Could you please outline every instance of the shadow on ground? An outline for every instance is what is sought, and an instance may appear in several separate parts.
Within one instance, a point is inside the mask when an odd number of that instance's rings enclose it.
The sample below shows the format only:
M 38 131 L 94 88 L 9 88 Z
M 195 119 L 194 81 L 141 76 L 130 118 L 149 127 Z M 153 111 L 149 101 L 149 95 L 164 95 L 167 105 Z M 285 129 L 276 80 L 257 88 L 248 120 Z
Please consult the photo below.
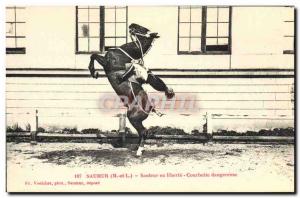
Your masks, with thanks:
M 194 149 L 184 149 L 186 150 L 178 149 L 149 150 L 147 150 L 143 153 L 142 157 L 137 157 L 135 151 L 124 149 L 120 150 L 114 149 L 104 149 L 100 150 L 63 150 L 47 152 L 44 152 L 39 155 L 31 156 L 41 160 L 45 163 L 52 163 L 58 165 L 67 165 L 71 163 L 76 163 L 77 165 L 96 164 L 104 164 L 116 166 L 124 166 L 132 164 L 136 164 L 145 163 L 148 161 L 158 160 L 158 162 L 165 163 L 169 157 L 178 158 L 182 160 L 190 158 L 190 159 L 199 160 L 214 155 L 216 151 L 210 151 Z M 227 153 L 222 153 L 225 155 Z M 201 153 L 201 155 L 198 154 Z

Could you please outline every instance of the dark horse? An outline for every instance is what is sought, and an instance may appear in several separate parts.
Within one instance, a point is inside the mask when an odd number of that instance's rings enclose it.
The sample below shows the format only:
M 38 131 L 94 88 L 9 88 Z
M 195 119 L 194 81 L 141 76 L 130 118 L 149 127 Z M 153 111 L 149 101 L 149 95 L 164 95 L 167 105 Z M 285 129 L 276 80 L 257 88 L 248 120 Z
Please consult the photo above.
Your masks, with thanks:
M 137 154 L 141 156 L 144 145 L 144 141 L 147 134 L 147 129 L 144 127 L 142 122 L 147 118 L 150 112 L 157 112 L 148 97 L 142 86 L 143 83 L 149 83 L 155 90 L 164 92 L 168 99 L 172 98 L 174 94 L 173 90 L 168 88 L 164 82 L 158 77 L 152 74 L 151 70 L 147 70 L 147 77 L 143 79 L 137 78 L 135 69 L 131 63 L 136 62 L 143 66 L 143 57 L 151 47 L 154 39 L 159 38 L 158 33 L 152 33 L 146 28 L 136 24 L 130 24 L 129 30 L 132 42 L 123 45 L 118 48 L 109 49 L 105 55 L 103 56 L 96 54 L 92 54 L 90 58 L 89 70 L 93 78 L 97 78 L 98 74 L 94 67 L 94 60 L 96 60 L 103 68 L 111 85 L 115 91 L 120 97 L 127 109 L 127 116 L 130 122 L 137 131 L 139 135 L 139 140 Z M 125 98 L 129 99 L 126 101 L 123 99 Z

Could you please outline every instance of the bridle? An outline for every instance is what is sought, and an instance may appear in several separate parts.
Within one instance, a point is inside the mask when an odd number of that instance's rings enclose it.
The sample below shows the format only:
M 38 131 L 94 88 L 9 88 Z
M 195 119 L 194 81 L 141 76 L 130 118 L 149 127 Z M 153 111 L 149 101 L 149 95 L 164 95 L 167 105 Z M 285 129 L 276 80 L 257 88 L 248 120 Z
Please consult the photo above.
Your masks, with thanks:
M 141 51 L 141 55 L 142 55 L 140 59 L 135 59 L 128 54 L 128 52 L 127 52 L 121 48 L 119 47 L 114 49 L 118 49 L 123 52 L 126 56 L 130 58 L 132 63 L 137 63 L 144 67 L 144 62 L 143 58 L 148 52 L 151 48 L 154 41 L 155 40 L 153 40 L 148 49 L 144 54 L 143 50 L 142 45 L 139 38 L 135 35 L 139 35 L 140 36 L 149 38 L 150 36 L 149 32 L 146 33 L 148 34 L 132 33 L 132 31 L 130 31 L 130 37 L 131 39 L 140 50 Z
M 149 31 L 148 30 L 147 34 L 143 34 L 130 31 L 130 37 L 131 39 L 136 45 L 140 50 L 141 51 L 141 55 L 142 55 L 140 59 L 141 60 L 140 63 L 143 67 L 144 66 L 144 62 L 143 58 L 148 52 L 151 48 L 152 47 L 152 43 L 154 42 L 154 38 L 153 41 L 147 51 L 144 54 L 143 50 L 142 45 L 139 38 L 135 35 L 137 35 L 148 38 L 150 37 Z

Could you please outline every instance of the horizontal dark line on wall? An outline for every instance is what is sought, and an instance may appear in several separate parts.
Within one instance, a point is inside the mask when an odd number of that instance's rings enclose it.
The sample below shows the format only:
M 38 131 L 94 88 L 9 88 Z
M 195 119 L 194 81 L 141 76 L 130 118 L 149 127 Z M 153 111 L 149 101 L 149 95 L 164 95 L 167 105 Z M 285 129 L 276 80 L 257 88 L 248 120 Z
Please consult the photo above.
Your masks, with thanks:
M 88 69 L 81 69 L 65 68 L 6 68 L 7 71 L 88 71 Z
M 91 77 L 90 75 L 86 74 L 6 74 L 6 77 L 36 77 L 40 78 L 44 77 L 59 78 L 84 78 Z M 99 74 L 99 77 L 106 77 L 106 75 Z
M 24 47 L 15 47 L 11 48 L 6 48 L 6 54 L 26 54 L 26 48 Z
M 294 75 L 218 75 L 220 74 L 212 75 L 186 75 L 182 74 L 184 75 L 156 75 L 163 78 L 294 78 Z M 88 74 L 6 74 L 6 77 L 36 77 L 40 78 L 43 77 L 62 78 L 85 78 L 92 77 Z M 105 75 L 99 74 L 99 77 L 106 77 Z
M 296 119 L 291 115 L 288 115 L 288 117 L 278 117 L 272 118 L 272 116 L 266 117 L 235 117 L 225 118 L 221 118 L 215 117 L 217 118 L 211 118 L 214 120 L 276 120 L 281 121 L 285 120 L 288 121 L 286 120 L 292 121 Z M 56 117 L 60 116 L 61 115 L 56 115 Z
M 253 83 L 255 84 L 250 83 L 238 84 L 226 84 L 222 83 L 210 84 L 205 84 L 197 83 L 193 84 L 187 83 L 183 84 L 173 83 L 168 83 L 168 85 L 183 86 L 227 86 L 250 86 L 291 86 L 294 84 L 285 84 L 287 83 L 281 84 L 261 84 Z M 6 82 L 6 85 L 35 85 L 39 86 L 48 85 L 56 85 L 63 86 L 61 85 L 72 86 L 82 85 L 91 86 L 105 86 L 109 85 L 109 82 L 105 83 L 42 83 L 38 82 L 30 83 L 20 82 L 16 83 L 12 82 Z
M 11 7 L 13 6 L 9 6 L 5 8 L 8 9 L 25 9 L 26 7 L 15 6 Z
M 5 100 L 10 101 L 98 101 L 101 99 L 74 99 L 56 98 L 50 98 L 36 99 L 32 98 L 24 99 L 18 99 L 8 98 Z M 275 100 L 277 99 L 271 100 L 236 100 L 221 100 L 223 99 L 218 100 L 218 99 L 211 100 L 207 99 L 209 100 L 202 99 L 192 100 L 185 99 L 187 100 L 179 99 L 178 99 L 174 101 L 178 101 L 210 101 L 214 102 L 212 101 L 220 102 L 218 101 L 227 102 L 244 102 L 242 101 L 249 102 L 251 101 L 256 102 L 291 102 L 291 100 Z
M 80 69 L 64 68 L 6 68 L 6 71 L 88 71 L 88 69 Z M 103 69 L 100 70 L 103 71 Z
M 28 91 L 21 90 L 17 91 L 12 91 L 6 90 L 6 93 L 116 93 L 112 91 L 74 91 L 56 90 L 40 90 L 32 91 L 28 90 Z M 284 92 L 267 92 L 269 91 L 263 92 L 236 92 L 238 91 L 232 92 L 234 91 L 226 92 L 227 91 L 221 92 L 214 92 L 213 90 L 211 91 L 178 91 L 175 93 L 224 93 L 222 94 L 229 93 L 239 94 L 246 93 L 253 93 L 257 94 L 264 93 L 272 93 L 276 94 L 283 93 L 290 93 L 290 94 L 292 93 L 288 91 Z M 150 91 L 147 93 L 158 93 L 156 92 Z
M 283 50 L 283 54 L 294 54 L 294 50 Z
M 294 118 L 283 118 L 285 117 L 279 118 L 273 118 L 263 117 L 251 118 L 241 117 L 243 118 L 237 117 L 233 117 L 231 118 L 212 118 L 215 120 L 278 120 L 282 121 L 285 120 L 294 120 Z M 62 113 L 63 114 L 51 115 L 39 115 L 39 117 L 46 118 L 51 117 L 58 118 L 56 117 L 69 118 L 86 118 L 97 117 L 100 115 L 98 114 L 79 115 L 66 115 Z M 19 114 L 9 113 L 6 115 L 25 115 L 23 114 Z M 181 114 L 179 114 L 182 116 L 185 116 Z M 31 114 L 26 114 L 29 115 Z
M 165 69 L 161 68 L 163 69 L 150 69 L 153 71 L 175 71 L 186 72 L 199 72 L 203 71 L 208 72 L 227 72 L 238 71 L 236 72 L 243 71 L 295 71 L 292 69 L 274 69 L 276 68 L 264 69 L 257 68 L 251 69 Z
M 15 23 L 27 23 L 24 21 L 6 21 L 6 23 L 14 24 Z
M 123 108 L 112 108 L 106 109 L 108 108 L 90 107 L 45 107 L 41 106 L 25 107 L 20 107 L 8 106 L 7 109 L 23 109 L 27 108 L 32 109 L 32 108 L 37 109 L 41 108 L 42 109 L 104 109 L 108 110 L 119 109 L 126 109 L 125 107 Z M 278 108 L 280 109 L 272 108 L 251 108 L 253 109 L 245 108 L 196 108 L 201 110 L 205 109 L 216 110 L 249 110 L 253 111 L 262 110 L 270 110 L 274 111 L 279 110 L 293 110 L 295 109 Z M 164 109 L 169 110 L 168 108 L 164 108 Z M 176 110 L 172 110 L 175 112 L 176 112 Z M 159 109 L 161 108 L 156 108 Z
M 156 69 L 151 69 L 151 71 L 170 71 L 189 72 L 231 72 L 238 71 L 236 72 L 249 71 L 290 71 L 294 71 L 294 69 L 287 69 L 267 68 L 261 68 L 241 69 L 180 69 L 158 68 L 154 68 Z M 7 71 L 88 71 L 88 69 L 84 69 L 62 68 L 6 68 Z M 104 71 L 103 69 L 99 69 L 96 71 Z
M 283 118 L 285 117 L 279 118 L 253 118 L 241 117 L 243 118 L 237 117 L 233 117 L 231 118 L 212 118 L 215 120 L 236 120 L 234 119 L 241 120 L 294 120 L 294 118 Z
M 92 113 L 81 115 L 72 115 L 63 113 L 59 113 L 54 115 L 53 114 L 49 115 L 41 115 L 40 113 L 39 117 L 44 117 L 42 118 L 49 117 L 63 117 L 61 118 L 73 117 L 80 118 L 78 117 L 84 118 L 95 117 L 99 117 L 99 114 Z M 286 118 L 285 117 L 279 118 L 272 118 L 272 116 L 266 117 L 262 117 L 254 118 L 252 119 L 264 120 L 294 120 L 294 116 L 293 118 L 292 115 L 287 115 L 290 117 Z M 24 115 L 26 114 L 8 113 L 7 116 Z M 235 120 L 233 119 L 250 119 L 252 118 L 243 118 L 233 117 L 229 119 Z M 179 116 L 187 116 L 179 113 L 179 112 L 175 112 L 179 114 Z M 115 115 L 111 115 L 111 117 L 117 117 L 117 112 Z M 213 118 L 214 120 L 218 120 L 218 118 Z M 199 116 L 205 116 L 205 114 L 203 114 Z M 29 113 L 25 115 L 30 115 L 30 113 Z
M 6 36 L 6 38 L 26 38 L 26 36 Z

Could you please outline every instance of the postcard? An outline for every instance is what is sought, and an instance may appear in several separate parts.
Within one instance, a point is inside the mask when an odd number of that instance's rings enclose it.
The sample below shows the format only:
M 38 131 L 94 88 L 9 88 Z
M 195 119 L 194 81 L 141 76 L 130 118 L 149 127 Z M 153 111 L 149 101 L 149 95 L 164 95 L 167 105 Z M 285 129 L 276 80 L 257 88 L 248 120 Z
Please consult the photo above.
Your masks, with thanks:
M 6 160 L 7 192 L 80 192 L 115 193 L 119 192 L 146 193 L 160 192 L 213 193 L 225 192 L 238 193 L 255 193 L 259 192 L 278 193 L 295 193 L 295 47 L 296 33 L 295 27 L 296 15 L 294 6 L 188 5 L 161 6 L 105 5 L 94 5 L 54 6 L 6 5 L 6 28 Z

